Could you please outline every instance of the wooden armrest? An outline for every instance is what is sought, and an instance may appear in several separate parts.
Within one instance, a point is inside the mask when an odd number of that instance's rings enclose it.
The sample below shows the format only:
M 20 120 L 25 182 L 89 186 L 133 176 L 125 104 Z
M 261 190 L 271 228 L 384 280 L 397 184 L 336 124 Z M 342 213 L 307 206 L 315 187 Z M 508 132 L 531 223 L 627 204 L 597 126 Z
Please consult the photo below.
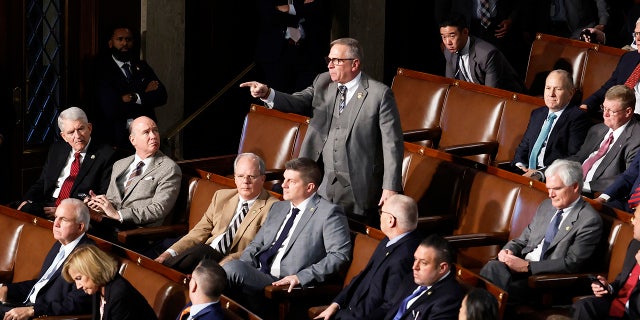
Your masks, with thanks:
M 313 319 L 319 315 L 330 306 L 328 305 L 324 305 L 322 306 L 318 306 L 312 307 L 308 309 L 308 315 L 309 319 Z
M 593 273 L 577 273 L 575 274 L 549 274 L 533 275 L 529 276 L 528 280 L 528 284 L 530 288 L 545 289 L 551 289 L 563 287 L 570 287 L 568 286 L 577 287 L 582 286 L 590 288 L 590 282 L 588 276 Z
M 279 286 L 275 286 L 271 285 L 265 287 L 265 297 L 276 300 L 280 300 L 304 297 L 311 296 L 322 296 L 331 295 L 332 297 L 338 294 L 342 290 L 342 286 L 338 284 L 321 284 L 311 287 L 305 287 L 297 286 L 290 292 L 287 291 L 289 287 L 288 285 Z
M 486 233 L 466 234 L 445 236 L 444 238 L 453 246 L 457 248 L 463 248 L 484 246 L 495 245 L 504 245 L 508 240 L 509 232 L 494 232 L 492 233 Z
M 126 243 L 141 240 L 155 240 L 187 234 L 188 230 L 188 225 L 171 225 L 169 226 L 162 226 L 139 228 L 129 230 L 125 230 L 117 232 L 117 237 L 118 241 L 122 243 Z
M 423 129 L 408 130 L 403 132 L 403 137 L 404 141 L 409 142 L 414 142 L 428 140 L 433 140 L 438 141 L 440 138 L 442 133 L 441 128 L 427 128 Z M 434 145 L 438 145 L 435 142 Z
M 45 315 L 35 318 L 38 319 L 57 320 L 73 320 L 88 319 L 92 319 L 92 315 L 91 314 L 87 314 L 85 315 L 76 315 L 56 316 L 49 316 Z
M 481 142 L 449 146 L 441 149 L 442 151 L 453 154 L 459 156 L 467 156 L 483 154 L 489 154 L 492 159 L 495 158 L 499 144 L 495 141 L 488 142 Z

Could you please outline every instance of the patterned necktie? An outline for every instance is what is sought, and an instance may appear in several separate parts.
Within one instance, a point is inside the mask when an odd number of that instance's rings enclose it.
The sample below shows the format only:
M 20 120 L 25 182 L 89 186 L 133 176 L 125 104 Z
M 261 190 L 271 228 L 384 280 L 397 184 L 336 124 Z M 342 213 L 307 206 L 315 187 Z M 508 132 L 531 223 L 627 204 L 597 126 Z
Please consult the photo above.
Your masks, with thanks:
M 400 306 L 393 319 L 393 320 L 397 320 L 401 319 L 404 314 L 407 310 L 407 308 L 408 302 L 418 296 L 426 290 L 428 288 L 425 286 L 419 286 L 414 292 L 403 300 Z
M 338 87 L 340 98 L 339 110 L 339 114 L 341 114 L 343 111 L 346 105 L 346 97 L 347 87 L 344 85 L 339 85 Z
M 226 254 L 232 243 L 233 238 L 244 218 L 247 214 L 249 209 L 247 202 L 243 202 L 240 213 L 234 216 L 233 220 L 223 236 L 218 243 L 216 248 L 221 254 Z
M 490 10 L 490 1 L 488 0 L 480 0 L 480 22 L 482 26 L 486 29 L 490 24 L 491 11 Z
M 616 297 L 612 300 L 609 312 L 609 316 L 619 318 L 623 318 L 625 314 L 626 310 L 626 304 L 629 299 L 631 293 L 635 287 L 639 279 L 640 273 L 640 266 L 636 263 L 623 286 L 618 293 Z
M 132 80 L 132 73 L 130 68 L 130 64 L 127 62 L 128 63 L 124 63 L 121 68 L 124 70 L 126 77 L 127 82 L 131 82 Z
M 284 241 L 288 236 L 294 221 L 296 217 L 300 210 L 298 208 L 294 208 L 291 210 L 291 214 L 289 218 L 286 222 L 278 238 L 271 247 L 267 250 L 263 252 L 258 256 L 261 266 L 260 270 L 265 273 L 269 275 L 271 267 L 271 262 L 272 258 L 276 255 L 281 246 Z
M 586 160 L 582 165 L 583 171 L 583 179 L 586 179 L 588 173 L 596 162 L 604 156 L 608 150 L 610 145 L 613 141 L 613 132 L 611 132 L 608 137 L 601 145 L 597 152 Z
M 64 181 L 58 196 L 55 202 L 55 205 L 58 206 L 62 200 L 69 198 L 71 191 L 72 187 L 74 183 L 80 168 L 80 164 L 82 156 L 81 156 L 80 152 L 75 152 L 74 156 L 74 160 L 71 165 L 70 173 Z
M 529 164 L 528 168 L 535 170 L 538 166 L 537 164 L 538 160 L 538 156 L 541 150 L 544 143 L 547 139 L 554 121 L 557 116 L 555 113 L 550 113 L 548 117 L 542 128 L 538 137 L 532 149 L 529 159 Z
M 125 193 L 131 185 L 135 177 L 141 175 L 143 166 L 145 165 L 143 161 L 140 161 L 136 166 L 136 168 L 132 171 L 127 180 L 125 184 Z
M 542 247 L 541 258 L 545 255 L 546 251 L 556 235 L 562 218 L 563 210 L 558 210 L 550 222 L 546 231 Z
M 633 208 L 637 207 L 640 202 L 640 183 L 634 190 L 630 197 L 628 201 L 628 205 L 630 209 L 635 209 Z
M 42 288 L 44 286 L 43 282 L 46 283 L 57 269 L 59 264 L 63 261 L 65 254 L 65 249 L 61 246 L 58 253 L 49 267 L 44 274 L 32 288 L 24 302 L 25 304 L 29 302 L 31 296 L 37 294 L 36 287 Z
M 185 320 L 189 318 L 190 314 L 191 306 L 187 306 L 181 313 L 181 314 L 178 319 L 181 320 Z
M 640 62 L 635 68 L 628 78 L 625 83 L 625 87 L 626 86 L 633 90 L 640 79 Z

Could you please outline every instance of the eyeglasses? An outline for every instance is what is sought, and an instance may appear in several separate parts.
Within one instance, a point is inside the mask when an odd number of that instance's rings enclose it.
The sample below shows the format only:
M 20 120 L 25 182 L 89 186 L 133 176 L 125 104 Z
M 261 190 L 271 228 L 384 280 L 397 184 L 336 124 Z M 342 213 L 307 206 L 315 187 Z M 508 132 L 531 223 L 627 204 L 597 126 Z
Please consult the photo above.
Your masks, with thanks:
M 244 180 L 249 179 L 250 181 L 254 181 L 258 179 L 258 178 L 263 175 L 234 175 L 235 178 L 239 180 L 244 181 Z
M 619 110 L 614 111 L 608 108 L 606 108 L 602 105 L 600 105 L 600 109 L 604 112 L 602 113 L 608 113 L 612 115 L 614 115 L 618 113 L 619 112 L 626 110 L 628 108 L 624 108 Z
M 631 34 L 633 37 L 637 37 L 640 36 L 640 32 L 631 32 Z
M 383 211 L 380 207 L 378 210 L 380 216 L 384 213 L 388 214 L 394 218 L 395 219 L 397 219 L 393 214 L 387 211 Z
M 342 58 L 344 59 L 338 58 L 333 58 L 325 57 L 325 60 L 327 64 L 332 64 L 335 66 L 341 65 L 343 64 L 345 60 L 356 60 L 356 58 Z

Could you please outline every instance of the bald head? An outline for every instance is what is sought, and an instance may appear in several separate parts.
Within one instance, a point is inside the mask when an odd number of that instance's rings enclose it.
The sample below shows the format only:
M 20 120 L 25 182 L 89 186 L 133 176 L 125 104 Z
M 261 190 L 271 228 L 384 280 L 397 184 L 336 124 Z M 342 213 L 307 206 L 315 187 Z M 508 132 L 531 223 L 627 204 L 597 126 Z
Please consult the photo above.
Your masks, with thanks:
M 160 139 L 158 127 L 154 121 L 151 118 L 144 116 L 134 119 L 130 126 L 130 143 L 134 146 L 136 153 L 141 159 L 145 159 L 154 155 L 158 150 L 160 146 Z

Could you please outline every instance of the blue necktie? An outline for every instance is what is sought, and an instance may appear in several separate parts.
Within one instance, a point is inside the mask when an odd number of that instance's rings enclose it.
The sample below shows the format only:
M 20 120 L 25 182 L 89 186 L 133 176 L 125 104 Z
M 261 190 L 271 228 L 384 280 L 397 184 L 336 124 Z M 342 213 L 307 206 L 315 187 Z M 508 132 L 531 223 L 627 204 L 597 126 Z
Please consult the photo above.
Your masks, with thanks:
M 536 170 L 537 166 L 537 159 L 541 149 L 549 134 L 554 121 L 557 116 L 555 113 L 551 113 L 544 124 L 536 141 L 529 157 L 529 164 L 528 168 Z
M 397 320 L 401 319 L 403 315 L 407 310 L 407 308 L 408 302 L 418 296 L 426 290 L 428 288 L 425 286 L 419 286 L 414 292 L 403 300 L 398 310 L 393 319 L 393 320 Z
M 38 281 L 32 288 L 27 296 L 26 300 L 24 302 L 25 304 L 30 303 L 30 297 L 35 294 L 37 294 L 36 289 L 36 285 L 40 284 L 44 282 L 46 284 L 53 274 L 58 268 L 58 266 L 64 258 L 65 254 L 65 249 L 61 246 L 58 253 L 54 259 L 50 266 L 43 275 Z
M 260 270 L 266 274 L 270 274 L 271 262 L 272 259 L 276 254 L 282 245 L 284 241 L 288 236 L 296 216 L 300 210 L 297 208 L 293 208 L 291 211 L 291 215 L 284 225 L 283 229 L 278 238 L 271 247 L 267 250 L 261 253 L 258 257 L 261 265 Z
M 132 73 L 130 68 L 130 64 L 127 62 L 128 63 L 124 63 L 121 68 L 124 70 L 127 82 L 131 82 L 132 80 Z
M 340 100 L 339 109 L 339 113 L 340 115 L 343 111 L 346 105 L 346 95 L 347 87 L 344 85 L 339 85 L 338 90 L 339 88 Z
M 541 255 L 541 259 L 545 256 L 546 251 L 558 232 L 559 226 L 562 219 L 563 210 L 558 210 L 550 222 L 546 231 L 545 236 L 542 247 Z

